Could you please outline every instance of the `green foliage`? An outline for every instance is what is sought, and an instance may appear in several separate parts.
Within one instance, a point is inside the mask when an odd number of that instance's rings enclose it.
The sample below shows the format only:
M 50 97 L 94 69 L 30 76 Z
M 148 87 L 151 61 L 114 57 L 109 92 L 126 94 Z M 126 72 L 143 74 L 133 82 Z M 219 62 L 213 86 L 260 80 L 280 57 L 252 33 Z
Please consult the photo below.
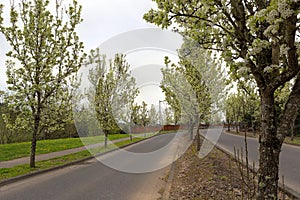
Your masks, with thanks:
M 139 125 L 145 127 L 149 125 L 151 121 L 149 110 L 148 110 L 146 102 L 144 102 L 143 100 L 142 105 L 134 104 L 132 107 L 131 118 L 131 122 L 136 125 Z M 152 109 L 152 116 L 154 113 L 154 118 L 156 113 L 155 109 L 154 107 L 154 112 Z
M 147 108 L 147 105 L 143 100 L 140 112 L 140 121 L 141 125 L 145 127 L 150 123 L 149 112 Z
M 260 120 L 260 114 L 259 99 L 257 94 L 253 93 L 251 95 L 247 93 L 240 90 L 237 94 L 231 94 L 227 97 L 225 105 L 226 117 L 226 119 L 227 123 L 238 122 L 243 122 L 248 123 L 248 126 L 252 126 L 251 122 L 252 123 L 261 121 Z
M 161 83 L 161 87 L 165 95 L 167 103 L 169 104 L 174 111 L 174 115 L 180 116 L 180 122 L 185 123 L 191 120 L 195 121 L 198 116 L 198 106 L 196 96 L 191 86 L 186 79 L 181 71 L 177 69 L 177 65 L 171 65 L 171 67 L 167 66 L 166 68 L 162 69 L 163 79 Z M 167 58 L 166 63 L 167 64 L 170 62 Z
M 87 61 L 87 65 L 93 66 L 89 73 L 89 80 L 92 85 L 87 94 L 89 98 L 89 101 L 96 114 L 98 123 L 101 129 L 107 134 L 109 130 L 114 129 L 117 125 L 118 122 L 124 122 L 128 123 L 130 119 L 130 116 L 128 116 L 128 108 L 130 108 L 134 101 L 134 100 L 138 93 L 135 83 L 135 79 L 130 75 L 129 69 L 129 65 L 126 61 L 124 55 L 116 54 L 114 60 L 109 60 L 108 65 L 104 55 L 101 55 L 99 49 L 91 51 Z
M 32 151 L 31 166 L 34 167 L 34 160 L 36 137 L 44 131 L 53 131 L 60 128 L 66 122 L 70 119 L 71 115 L 70 97 L 73 91 L 68 88 L 74 80 L 74 76 L 80 67 L 83 60 L 83 44 L 75 32 L 75 28 L 82 22 L 81 15 L 81 8 L 75 0 L 65 9 L 62 8 L 61 1 L 56 1 L 55 8 L 55 14 L 50 13 L 49 0 L 24 0 L 19 5 L 19 9 L 11 4 L 10 17 L 10 26 L 0 26 L 0 30 L 13 49 L 6 54 L 13 59 L 6 62 L 8 81 L 7 79 L 8 88 L 11 92 L 7 99 L 8 104 L 10 108 L 15 111 L 16 117 L 12 124 L 9 120 L 10 116 L 7 116 L 8 127 L 13 130 L 20 130 L 32 133 Z M 67 16 L 68 20 L 63 19 Z
M 154 105 L 152 103 L 149 111 L 149 121 L 150 119 L 149 124 L 150 126 L 157 125 L 159 122 L 159 114 L 156 110 Z
M 277 199 L 278 171 L 278 162 L 281 145 L 293 124 L 298 113 L 300 96 L 300 69 L 299 65 L 300 47 L 299 43 L 300 5 L 299 1 L 279 0 L 245 1 L 239 0 L 235 1 L 223 0 L 204 0 L 200 1 L 196 0 L 187 1 L 183 0 L 154 0 L 157 4 L 157 8 L 151 10 L 143 16 L 147 21 L 158 25 L 164 28 L 172 26 L 176 30 L 185 36 L 194 39 L 202 48 L 219 51 L 229 70 L 231 77 L 243 83 L 250 81 L 255 81 L 261 100 L 262 131 L 260 134 L 260 164 L 258 185 L 264 185 L 264 187 L 258 187 L 257 199 L 265 199 L 266 196 L 273 196 Z M 279 118 L 276 114 L 275 103 L 276 96 L 275 91 L 282 87 L 293 79 L 292 86 L 286 103 Z
M 131 120 L 131 124 L 136 125 L 140 125 L 140 115 L 139 117 L 141 106 L 136 103 L 132 105 L 131 108 L 131 115 L 130 113 Z
M 174 124 L 174 118 L 172 110 L 170 107 L 166 107 L 164 111 L 165 119 L 165 123 L 163 124 L 170 125 Z
M 171 62 L 167 57 L 165 61 L 167 68 L 163 70 L 164 79 L 161 85 L 166 97 L 166 100 L 174 111 L 174 117 L 175 123 L 180 118 L 179 116 L 183 117 L 184 121 L 188 121 L 192 119 L 196 122 L 210 122 L 212 114 L 219 112 L 221 105 L 225 88 L 224 79 L 218 69 L 218 64 L 212 60 L 211 54 L 203 49 L 199 48 L 196 43 L 186 38 L 185 41 L 179 52 L 180 61 L 178 65 L 172 64 L 169 66 Z

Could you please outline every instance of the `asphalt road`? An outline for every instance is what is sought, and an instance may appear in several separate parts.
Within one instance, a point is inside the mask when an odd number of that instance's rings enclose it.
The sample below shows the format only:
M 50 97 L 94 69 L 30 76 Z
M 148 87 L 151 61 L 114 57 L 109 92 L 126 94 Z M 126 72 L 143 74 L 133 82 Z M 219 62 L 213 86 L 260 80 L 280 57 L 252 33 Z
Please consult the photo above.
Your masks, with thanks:
M 280 183 L 282 180 L 282 176 L 284 176 L 284 184 L 293 190 L 300 195 L 300 156 L 300 147 L 291 145 L 283 144 L 282 151 L 280 155 Z M 244 137 L 226 133 L 223 132 L 220 136 L 218 140 L 217 145 L 234 155 L 234 146 L 237 150 L 242 148 L 245 149 Z M 251 163 L 255 162 L 258 167 L 258 148 L 259 144 L 257 139 L 248 137 L 247 142 L 249 155 L 248 157 Z M 216 131 L 215 134 L 219 134 Z M 213 134 L 215 132 L 210 132 Z
M 170 166 L 166 166 L 156 171 L 145 173 L 128 173 L 119 171 L 106 166 L 96 159 L 92 159 L 87 162 L 33 177 L 8 185 L 0 187 L 0 199 L 3 200 L 83 200 L 141 200 L 156 199 L 160 196 L 158 192 L 164 185 L 165 183 L 162 179 L 167 173 Z M 149 152 L 156 152 L 170 142 L 175 135 L 173 133 L 155 137 L 129 147 L 125 150 L 138 154 L 145 155 Z M 164 164 L 165 160 L 175 159 L 179 143 L 177 142 L 158 156 L 146 164 L 148 170 L 151 165 L 157 168 L 159 162 Z M 99 159 L 109 160 L 115 158 L 122 155 L 121 151 L 116 151 L 97 158 Z M 139 162 L 132 162 L 131 158 L 124 158 L 119 161 L 119 166 L 137 165 Z M 165 152 L 173 152 L 171 155 Z
M 160 198 L 159 190 L 164 187 L 165 182 L 161 179 L 167 175 L 169 168 L 168 161 L 170 163 L 178 157 L 179 152 L 183 152 L 187 146 L 189 135 L 184 135 L 172 141 L 176 142 L 170 143 L 176 134 L 167 134 L 158 136 L 126 148 L 127 155 L 123 150 L 113 152 L 90 160 L 83 163 L 37 176 L 26 179 L 15 183 L 0 187 L 0 199 L 3 200 L 93 200 L 150 200 Z M 280 176 L 284 175 L 285 184 L 296 192 L 300 193 L 300 159 L 298 159 L 300 154 L 300 148 L 289 145 L 283 145 L 280 161 Z M 229 152 L 233 153 L 234 146 L 238 149 L 244 146 L 244 137 L 230 134 L 222 133 L 218 140 L 217 145 Z M 247 141 L 250 161 L 258 161 L 258 141 L 253 138 L 248 138 Z M 214 138 L 214 131 L 210 131 L 210 137 Z M 132 173 L 123 172 L 119 170 L 128 171 L 132 170 Z M 138 157 L 133 156 L 127 152 L 138 155 Z M 105 165 L 112 165 L 114 169 L 107 166 Z M 151 158 L 147 156 L 154 154 Z

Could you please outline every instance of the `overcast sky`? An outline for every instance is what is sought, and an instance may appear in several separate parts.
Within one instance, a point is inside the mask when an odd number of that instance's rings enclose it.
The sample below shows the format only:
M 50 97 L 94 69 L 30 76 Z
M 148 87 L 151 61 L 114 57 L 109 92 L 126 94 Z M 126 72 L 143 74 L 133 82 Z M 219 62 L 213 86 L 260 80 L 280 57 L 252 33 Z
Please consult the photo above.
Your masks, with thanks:
M 83 23 L 78 26 L 77 32 L 80 38 L 84 43 L 86 52 L 97 47 L 104 42 L 116 35 L 129 31 L 142 28 L 154 28 L 155 26 L 144 21 L 142 17 L 150 8 L 154 8 L 156 4 L 149 0 L 99 0 L 95 1 L 89 0 L 78 0 L 83 8 L 82 13 Z M 1 72 L 0 81 L 0 89 L 5 89 L 6 85 L 5 64 L 6 59 L 5 54 L 9 49 L 9 46 L 2 35 L 0 35 L 0 42 L 1 46 L 0 51 L 0 74 Z M 5 6 L 4 11 L 4 18 L 8 19 L 9 0 L 4 1 Z M 157 91 L 158 85 L 156 84 L 146 86 L 147 90 L 152 87 L 152 89 Z M 152 103 L 158 99 L 164 98 L 160 93 L 158 96 Z
M 92 48 L 95 48 L 103 42 L 111 37 L 120 33 L 128 31 L 139 28 L 154 27 L 153 25 L 145 22 L 142 18 L 143 14 L 152 7 L 154 7 L 154 3 L 150 0 L 96 0 L 98 1 L 90 0 L 79 0 L 79 2 L 83 7 L 82 16 L 84 20 L 83 23 L 79 25 L 77 31 L 79 35 L 81 40 L 84 42 L 86 51 L 88 51 Z M 0 88 L 4 88 L 6 79 L 5 76 L 5 54 L 9 49 L 9 47 L 3 36 L 4 35 L 0 35 L 0 66 L 1 64 L 0 71 L 1 75 L 0 84 Z M 7 20 L 8 15 L 9 5 L 10 0 L 7 0 L 0 2 L 5 4 L 4 12 L 4 16 Z

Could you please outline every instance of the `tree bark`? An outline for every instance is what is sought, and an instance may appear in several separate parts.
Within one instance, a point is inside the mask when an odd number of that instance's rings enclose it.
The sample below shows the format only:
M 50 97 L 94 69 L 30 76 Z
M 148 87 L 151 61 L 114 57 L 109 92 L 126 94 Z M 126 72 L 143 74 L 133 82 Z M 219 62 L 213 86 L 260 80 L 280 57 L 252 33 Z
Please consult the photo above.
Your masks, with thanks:
M 261 99 L 262 129 L 261 133 L 259 137 L 259 160 L 258 183 L 258 187 L 257 200 L 273 199 L 277 199 L 278 185 L 278 181 L 279 177 L 278 176 L 279 156 L 281 148 L 281 144 L 280 140 L 276 136 L 276 120 L 274 100 L 274 96 L 272 92 L 266 91 L 261 92 Z
M 191 122 L 193 121 L 191 119 L 189 122 L 189 130 L 190 136 L 190 140 L 193 140 L 193 130 L 195 123 Z
M 31 168 L 35 168 L 35 166 L 36 168 L 35 163 L 36 147 L 37 137 L 39 129 L 40 119 L 40 109 L 38 109 L 38 111 L 35 117 L 34 118 L 34 127 L 32 135 L 31 147 L 30 162 L 30 166 Z
M 37 134 L 35 130 L 33 132 L 31 144 L 31 149 L 30 162 L 30 166 L 31 168 L 35 168 L 36 167 L 35 164 L 35 160 L 36 144 L 36 138 Z
M 230 128 L 231 122 L 229 122 L 228 125 L 228 132 L 230 132 Z
M 104 130 L 104 138 L 105 136 L 104 141 L 104 147 L 107 148 L 108 144 L 107 146 L 108 142 L 108 130 Z
M 238 122 L 235 122 L 236 133 L 239 133 L 239 127 Z
M 293 123 L 291 129 L 291 141 L 295 140 L 294 139 L 294 127 L 295 123 Z
M 196 140 L 197 144 L 197 145 L 196 149 L 197 147 L 197 151 L 200 151 L 200 145 L 201 147 L 200 140 L 200 128 L 201 124 L 199 122 L 198 124 L 196 136 L 196 138 L 197 142 Z

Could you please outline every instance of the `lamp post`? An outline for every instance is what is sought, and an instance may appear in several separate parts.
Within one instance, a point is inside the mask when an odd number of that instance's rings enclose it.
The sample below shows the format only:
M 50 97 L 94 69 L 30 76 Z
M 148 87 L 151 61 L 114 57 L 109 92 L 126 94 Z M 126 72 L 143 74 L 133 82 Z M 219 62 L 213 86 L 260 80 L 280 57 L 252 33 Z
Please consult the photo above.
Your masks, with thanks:
M 163 125 L 163 120 L 162 116 L 161 103 L 166 101 L 164 100 L 159 100 L 159 110 L 160 120 L 160 124 Z

